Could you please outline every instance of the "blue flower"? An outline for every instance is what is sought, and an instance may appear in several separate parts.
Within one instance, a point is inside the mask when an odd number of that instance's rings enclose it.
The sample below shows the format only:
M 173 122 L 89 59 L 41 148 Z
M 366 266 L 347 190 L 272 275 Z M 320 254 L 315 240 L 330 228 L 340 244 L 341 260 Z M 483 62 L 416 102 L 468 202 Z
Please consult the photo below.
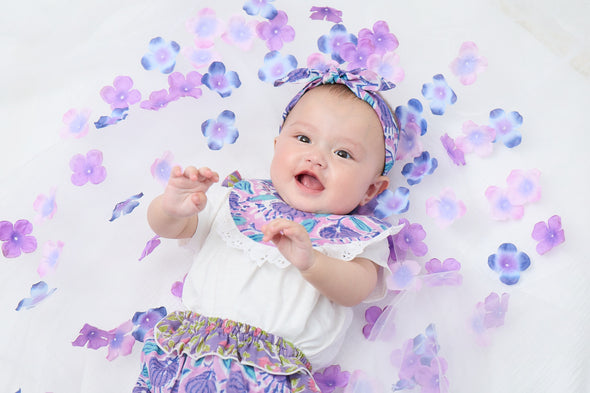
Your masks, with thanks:
M 419 127 L 421 132 L 420 135 L 424 135 L 427 131 L 427 121 L 422 117 L 423 107 L 421 103 L 418 99 L 410 99 L 408 102 L 408 106 L 398 106 L 395 110 L 395 114 L 400 122 L 400 126 L 403 130 L 408 123 L 415 123 Z
M 406 212 L 409 208 L 409 189 L 403 187 L 399 187 L 393 192 L 388 189 L 383 192 L 376 198 L 377 202 L 374 213 L 376 217 L 382 219 L 390 216 L 394 214 L 400 214 Z
M 181 47 L 174 41 L 167 42 L 161 37 L 156 37 L 151 40 L 149 44 L 149 50 L 150 52 L 143 56 L 141 60 L 142 66 L 147 70 L 157 69 L 163 73 L 168 74 L 172 72 L 176 63 L 176 57 Z
M 117 203 L 113 211 L 111 219 L 108 221 L 112 222 L 118 218 L 122 215 L 126 215 L 131 213 L 140 203 L 138 200 L 143 197 L 143 193 L 139 193 L 129 198 L 124 201 Z
M 112 112 L 110 116 L 101 116 L 94 124 L 97 129 L 103 128 L 116 123 L 127 118 L 128 114 L 126 113 L 129 108 L 115 108 Z
M 132 321 L 136 328 L 132 333 L 133 337 L 138 341 L 144 342 L 145 334 L 155 326 L 167 313 L 166 308 L 162 306 L 162 307 L 151 309 L 145 312 L 136 312 L 133 317 Z
M 241 86 L 241 82 L 237 73 L 233 71 L 226 72 L 225 65 L 221 62 L 215 61 L 209 66 L 208 71 L 209 72 L 202 76 L 201 82 L 211 90 L 215 91 L 222 97 L 228 97 L 232 92 L 232 88 L 238 88 Z
M 330 30 L 329 34 L 321 36 L 317 42 L 319 50 L 323 53 L 331 55 L 331 58 L 341 64 L 345 60 L 339 55 L 343 44 L 350 42 L 356 45 L 357 43 L 357 37 L 349 32 L 348 34 L 346 27 L 341 24 L 335 24 Z
M 258 70 L 258 77 L 261 81 L 266 82 L 274 83 L 274 81 L 283 77 L 296 68 L 298 63 L 295 57 L 291 55 L 282 56 L 280 52 L 276 51 L 271 51 L 264 56 L 264 65 Z
M 443 75 L 442 74 L 433 75 L 433 83 L 424 84 L 422 88 L 422 94 L 426 99 L 430 100 L 430 104 L 431 112 L 435 115 L 443 115 L 447 105 L 456 103 L 457 97 L 455 92 L 449 87 Z
M 22 299 L 18 304 L 15 311 L 19 311 L 22 309 L 30 309 L 34 307 L 41 302 L 47 298 L 55 292 L 56 288 L 52 288 L 50 289 L 47 283 L 43 281 L 40 281 L 32 286 L 30 290 L 31 297 Z
M 275 0 L 248 0 L 243 4 L 243 9 L 247 14 L 252 16 L 259 15 L 267 19 L 271 19 L 275 17 L 278 12 L 275 7 L 271 4 L 269 4 Z
M 213 150 L 218 150 L 222 148 L 224 143 L 233 144 L 237 139 L 239 135 L 238 130 L 234 127 L 235 119 L 235 114 L 231 111 L 225 110 L 215 119 L 209 119 L 201 124 L 201 129 L 203 134 L 207 139 L 209 148 Z
M 439 164 L 435 158 L 431 158 L 428 152 L 424 151 L 420 156 L 415 158 L 413 163 L 408 163 L 403 167 L 402 171 L 402 175 L 405 176 L 409 185 L 414 185 L 420 183 L 423 177 L 428 174 L 432 174 Z
M 498 108 L 491 111 L 489 116 L 491 127 L 495 129 L 496 133 L 496 140 L 500 140 L 507 148 L 512 148 L 520 144 L 522 139 L 521 134 L 518 128 L 523 122 L 523 118 L 519 113 L 515 111 L 507 113 L 502 109 Z
M 499 246 L 497 254 L 493 254 L 488 257 L 488 265 L 491 269 L 500 274 L 500 281 L 507 285 L 512 285 L 518 282 L 520 277 L 520 272 L 526 270 L 530 265 L 530 258 L 526 253 L 518 251 L 515 245 L 511 243 L 504 243 Z

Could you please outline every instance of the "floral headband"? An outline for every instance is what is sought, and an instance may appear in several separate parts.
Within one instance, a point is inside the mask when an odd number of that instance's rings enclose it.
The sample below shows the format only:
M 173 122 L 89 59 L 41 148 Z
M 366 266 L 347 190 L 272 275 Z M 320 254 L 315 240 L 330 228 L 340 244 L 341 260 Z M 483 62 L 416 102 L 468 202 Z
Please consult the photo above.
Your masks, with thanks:
M 383 172 L 385 176 L 391 169 L 395 159 L 399 135 L 399 128 L 392 113 L 387 104 L 376 92 L 388 90 L 396 86 L 392 83 L 385 80 L 372 71 L 364 69 L 358 69 L 347 71 L 331 67 L 328 71 L 305 68 L 295 69 L 284 77 L 274 82 L 274 86 L 279 86 L 287 82 L 294 82 L 307 79 L 307 84 L 300 90 L 287 106 L 283 115 L 284 121 L 288 114 L 303 95 L 309 90 L 320 85 L 333 84 L 342 84 L 348 87 L 357 97 L 370 104 L 379 117 L 384 132 L 385 152 L 385 163 Z

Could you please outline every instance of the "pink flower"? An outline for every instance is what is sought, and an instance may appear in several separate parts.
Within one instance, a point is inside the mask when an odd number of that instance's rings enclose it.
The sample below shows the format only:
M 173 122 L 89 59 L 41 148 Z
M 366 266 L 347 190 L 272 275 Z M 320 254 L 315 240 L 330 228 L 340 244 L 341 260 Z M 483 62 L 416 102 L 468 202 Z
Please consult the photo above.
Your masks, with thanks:
M 202 8 L 197 14 L 197 16 L 190 18 L 186 23 L 186 27 L 188 31 L 196 36 L 195 43 L 200 47 L 210 47 L 214 45 L 215 38 L 221 35 L 224 30 L 224 26 L 222 21 L 216 17 L 216 11 L 210 8 Z
M 400 133 L 400 138 L 398 144 L 398 148 L 396 154 L 396 160 L 403 160 L 408 157 L 413 158 L 420 156 L 423 150 L 419 138 L 421 131 L 420 127 L 415 123 L 407 123 Z
M 420 289 L 421 285 L 421 281 L 416 278 L 420 272 L 421 268 L 417 261 L 409 260 L 405 260 L 402 262 L 396 262 L 390 265 L 392 274 L 386 279 L 387 287 L 391 290 L 395 290 L 395 291 L 411 289 Z
M 60 241 L 55 242 L 51 241 L 45 242 L 43 253 L 43 257 L 38 267 L 37 271 L 40 277 L 42 278 L 46 275 L 55 271 L 56 270 L 60 255 L 63 249 L 64 243 Z
M 91 110 L 86 108 L 79 110 L 72 108 L 64 114 L 62 120 L 65 126 L 62 130 L 61 135 L 64 138 L 71 137 L 76 138 L 80 138 L 84 136 L 88 133 L 89 127 L 89 119 L 91 114 Z
M 395 83 L 401 82 L 405 76 L 404 70 L 399 65 L 399 55 L 393 52 L 389 52 L 382 55 L 375 53 L 371 54 L 367 60 L 366 64 L 368 69 L 373 71 L 385 79 Z
M 107 174 L 106 169 L 102 164 L 103 158 L 102 152 L 98 150 L 89 150 L 86 155 L 78 154 L 72 157 L 70 161 L 70 169 L 74 172 L 71 176 L 72 183 L 77 186 L 83 186 L 89 181 L 93 184 L 98 184 L 105 180 Z
M 533 239 L 539 241 L 536 247 L 537 252 L 541 255 L 546 253 L 556 246 L 564 242 L 565 240 L 564 231 L 562 228 L 560 216 L 556 215 L 550 217 L 546 225 L 543 221 L 536 223 L 535 225 L 532 234 Z
M 262 40 L 266 41 L 266 45 L 271 51 L 280 50 L 283 46 L 284 42 L 290 42 L 294 40 L 295 34 L 295 30 L 289 25 L 287 25 L 288 19 L 287 14 L 282 11 L 278 11 L 277 15 L 272 20 L 261 22 L 257 25 L 256 30 L 257 34 Z
M 221 56 L 218 52 L 214 51 L 212 47 L 203 47 L 198 45 L 197 43 L 196 48 L 185 47 L 182 50 L 183 55 L 190 61 L 194 68 L 198 69 L 209 66 L 213 62 L 221 60 Z
M 33 204 L 34 210 L 38 212 L 37 221 L 43 221 L 48 219 L 52 219 L 56 212 L 57 206 L 55 200 L 56 193 L 56 189 L 54 186 L 50 191 L 48 195 L 41 194 L 37 196 Z
M 515 205 L 510 201 L 507 190 L 505 190 L 495 186 L 490 186 L 485 190 L 485 195 L 490 205 L 491 213 L 492 217 L 497 220 L 519 219 L 523 217 L 524 213 L 524 207 L 520 205 Z
M 457 147 L 466 153 L 475 152 L 478 156 L 483 157 L 490 155 L 493 150 L 493 142 L 495 141 L 496 133 L 492 127 L 486 126 L 479 126 L 470 120 L 463 123 L 462 131 L 464 135 L 457 137 L 456 142 Z
M 165 151 L 161 158 L 156 159 L 152 165 L 150 170 L 153 177 L 160 183 L 165 186 L 167 183 L 170 176 L 173 165 L 173 154 L 169 151 Z
M 111 109 L 120 108 L 127 108 L 132 105 L 135 104 L 141 100 L 141 94 L 137 89 L 132 89 L 133 85 L 132 79 L 128 76 L 118 76 L 114 79 L 113 86 L 106 86 L 101 89 L 100 94 L 105 102 L 111 105 Z
M 234 15 L 229 19 L 226 31 L 220 36 L 224 41 L 245 51 L 249 50 L 252 46 L 256 35 L 255 31 L 257 23 L 256 20 L 251 19 L 247 22 L 243 15 Z
M 108 332 L 110 337 L 109 338 L 107 360 L 111 361 L 118 357 L 119 355 L 126 356 L 130 354 L 135 343 L 135 338 L 130 334 L 134 326 L 133 321 L 127 321 L 118 327 Z
M 434 197 L 428 198 L 426 202 L 426 211 L 427 215 L 435 219 L 438 225 L 443 228 L 447 227 L 453 223 L 456 220 L 464 215 L 466 211 L 465 203 L 457 199 L 453 190 L 447 187 L 441 193 L 438 198 Z
M 454 59 L 450 66 L 452 73 L 459 77 L 460 82 L 464 85 L 469 85 L 475 82 L 477 78 L 477 74 L 483 72 L 487 67 L 487 61 L 485 57 L 479 56 L 478 49 L 475 43 L 471 42 L 464 42 L 460 49 L 458 57 Z
M 510 202 L 515 205 L 523 205 L 527 203 L 538 201 L 541 197 L 541 189 L 539 185 L 539 179 L 541 172 L 537 169 L 532 169 L 528 171 L 518 170 L 512 170 L 507 179 L 508 188 L 507 193 Z
M 307 59 L 307 67 L 310 68 L 324 71 L 328 71 L 331 67 L 338 68 L 339 63 L 331 59 L 327 59 L 325 55 L 321 53 L 314 53 L 309 55 Z

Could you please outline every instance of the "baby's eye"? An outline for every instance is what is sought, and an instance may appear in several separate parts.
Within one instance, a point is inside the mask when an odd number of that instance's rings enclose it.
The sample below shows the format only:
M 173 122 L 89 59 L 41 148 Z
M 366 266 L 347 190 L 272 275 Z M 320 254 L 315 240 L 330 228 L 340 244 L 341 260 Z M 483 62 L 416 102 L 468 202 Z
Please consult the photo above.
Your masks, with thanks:
M 335 154 L 340 157 L 345 159 L 349 159 L 353 157 L 347 151 L 343 150 L 338 150 L 334 152 L 336 153 Z
M 308 136 L 302 135 L 298 135 L 297 138 L 298 141 L 305 143 L 309 143 L 311 142 L 310 138 L 306 137 Z

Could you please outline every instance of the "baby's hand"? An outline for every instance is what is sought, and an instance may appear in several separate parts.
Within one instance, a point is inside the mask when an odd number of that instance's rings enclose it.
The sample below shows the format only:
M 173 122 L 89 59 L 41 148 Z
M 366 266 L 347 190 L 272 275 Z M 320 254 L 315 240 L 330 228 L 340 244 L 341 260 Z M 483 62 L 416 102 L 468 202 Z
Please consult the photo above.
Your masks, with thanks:
M 172 170 L 167 186 L 162 197 L 162 207 L 166 214 L 175 217 L 188 217 L 194 215 L 203 210 L 206 204 L 207 200 L 205 193 L 212 184 L 219 181 L 219 174 L 206 167 L 198 169 L 192 166 L 187 167 L 184 171 L 176 165 Z
M 309 269 L 314 263 L 314 252 L 311 241 L 307 232 L 304 227 L 300 224 L 284 218 L 280 218 L 274 220 L 262 227 L 262 231 L 264 235 L 263 241 L 272 241 L 277 247 L 283 256 L 301 271 Z

